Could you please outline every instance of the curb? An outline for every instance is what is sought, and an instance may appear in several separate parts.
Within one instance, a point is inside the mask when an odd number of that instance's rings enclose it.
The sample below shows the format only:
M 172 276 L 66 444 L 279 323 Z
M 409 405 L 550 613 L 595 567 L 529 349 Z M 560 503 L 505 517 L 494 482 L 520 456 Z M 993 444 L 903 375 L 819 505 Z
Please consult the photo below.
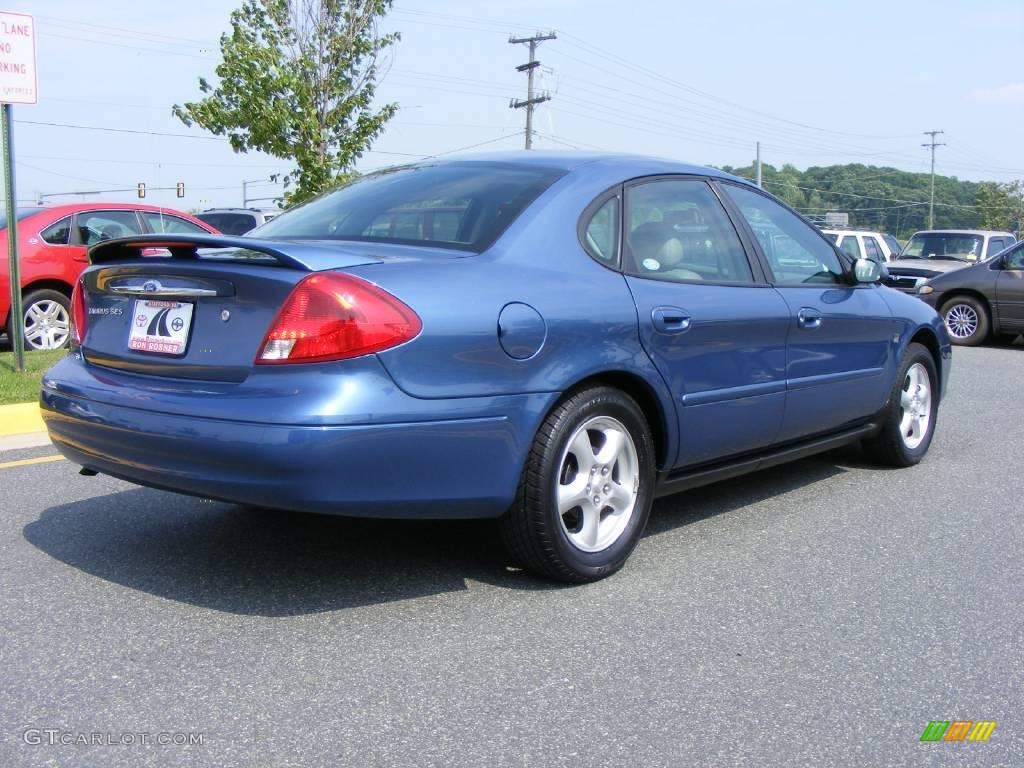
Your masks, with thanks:
M 6 405 L 0 405 L 0 437 L 6 437 L 31 433 L 45 432 L 45 428 L 37 402 Z

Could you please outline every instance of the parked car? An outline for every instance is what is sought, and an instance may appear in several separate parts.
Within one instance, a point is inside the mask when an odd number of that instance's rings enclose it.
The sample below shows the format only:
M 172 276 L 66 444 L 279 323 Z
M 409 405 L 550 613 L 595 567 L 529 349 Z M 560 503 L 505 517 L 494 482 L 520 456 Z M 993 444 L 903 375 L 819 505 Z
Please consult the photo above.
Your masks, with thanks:
M 238 208 L 213 208 L 197 214 L 198 219 L 205 222 L 222 233 L 230 235 L 243 235 L 274 218 L 280 211 L 276 209 Z
M 422 163 L 372 174 L 279 216 L 260 230 L 261 237 L 164 236 L 174 259 L 141 258 L 154 239 L 140 237 L 96 245 L 74 298 L 75 350 L 42 378 L 41 405 L 51 438 L 63 455 L 91 472 L 202 497 L 290 510 L 363 516 L 499 519 L 504 540 L 514 560 L 536 574 L 573 582 L 595 580 L 620 569 L 641 536 L 654 498 L 863 439 L 870 456 L 894 467 L 913 465 L 929 450 L 952 352 L 942 319 L 927 304 L 879 285 L 880 265 L 849 259 L 800 215 L 744 180 L 707 168 L 628 156 L 530 151 Z M 394 210 L 460 208 L 455 225 L 387 232 Z
M 216 233 L 215 229 L 182 212 L 153 206 L 113 203 L 78 203 L 64 205 L 17 209 L 17 220 L 25 344 L 27 349 L 57 349 L 67 344 L 69 337 L 69 311 L 72 288 L 87 263 L 87 247 L 105 240 L 149 233 L 199 234 Z M 10 281 L 5 218 L 0 216 L 0 314 L 4 334 L 10 327 Z
M 936 276 L 923 283 L 917 290 L 919 297 L 940 311 L 953 344 L 972 346 L 982 343 L 994 335 L 1011 341 L 1024 332 L 1024 242 L 982 262 Z
M 896 259 L 901 250 L 900 242 L 891 234 L 874 231 L 856 230 L 824 229 L 822 231 L 831 238 L 841 250 L 853 259 L 866 258 L 881 263 L 886 263 Z
M 1015 236 L 1008 232 L 980 230 L 931 230 L 914 233 L 897 260 L 888 266 L 887 285 L 907 293 L 914 293 L 927 279 L 946 272 L 959 269 L 969 264 L 991 257 L 1016 242 Z

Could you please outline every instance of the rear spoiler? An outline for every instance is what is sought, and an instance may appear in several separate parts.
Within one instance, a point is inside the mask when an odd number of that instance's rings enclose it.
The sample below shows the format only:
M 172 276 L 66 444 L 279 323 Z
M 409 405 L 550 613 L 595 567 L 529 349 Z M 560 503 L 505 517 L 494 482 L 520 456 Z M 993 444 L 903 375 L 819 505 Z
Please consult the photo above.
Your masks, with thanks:
M 169 258 L 164 255 L 146 256 L 142 253 L 148 249 L 167 249 L 171 259 L 201 259 L 200 250 L 233 250 L 237 253 L 223 255 L 241 260 L 254 253 L 270 257 L 280 266 L 303 271 L 316 271 L 367 264 L 379 263 L 379 259 L 345 251 L 343 247 L 297 241 L 283 242 L 246 237 L 206 234 L 152 234 L 107 240 L 92 246 L 87 253 L 91 264 L 143 260 L 148 261 Z M 253 263 L 266 261 L 258 258 Z

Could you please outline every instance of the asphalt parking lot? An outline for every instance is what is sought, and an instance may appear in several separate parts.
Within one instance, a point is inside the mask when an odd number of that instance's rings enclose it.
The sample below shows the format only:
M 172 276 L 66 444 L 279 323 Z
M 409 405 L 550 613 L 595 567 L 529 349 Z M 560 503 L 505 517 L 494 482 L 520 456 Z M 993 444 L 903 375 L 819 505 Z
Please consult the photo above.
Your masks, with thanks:
M 1024 345 L 955 351 L 954 373 L 931 452 L 921 466 L 901 471 L 877 469 L 849 449 L 658 502 L 648 533 L 623 572 L 598 584 L 572 588 L 549 585 L 507 568 L 492 526 L 486 523 L 372 522 L 251 510 L 138 488 L 106 477 L 84 478 L 66 461 L 10 466 L 10 462 L 53 455 L 50 447 L 0 453 L 0 766 L 627 766 L 1024 765 L 1024 565 L 1021 381 L 1024 377 Z M 989 742 L 919 742 L 931 720 L 997 720 Z M 201 736 L 202 745 L 154 744 L 155 734 Z M 80 735 L 100 734 L 104 743 L 66 744 Z

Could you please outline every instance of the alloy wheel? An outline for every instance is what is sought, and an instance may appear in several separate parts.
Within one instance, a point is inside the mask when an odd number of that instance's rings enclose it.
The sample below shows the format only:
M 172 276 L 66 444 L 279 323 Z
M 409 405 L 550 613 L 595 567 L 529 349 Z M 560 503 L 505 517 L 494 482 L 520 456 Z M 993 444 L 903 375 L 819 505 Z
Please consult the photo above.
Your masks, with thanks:
M 622 423 L 608 416 L 598 416 L 588 420 L 576 429 L 564 450 L 559 467 L 559 483 L 556 490 L 558 511 L 564 532 L 573 546 L 584 552 L 598 552 L 614 544 L 626 528 L 633 514 L 639 491 L 639 459 L 632 436 Z

